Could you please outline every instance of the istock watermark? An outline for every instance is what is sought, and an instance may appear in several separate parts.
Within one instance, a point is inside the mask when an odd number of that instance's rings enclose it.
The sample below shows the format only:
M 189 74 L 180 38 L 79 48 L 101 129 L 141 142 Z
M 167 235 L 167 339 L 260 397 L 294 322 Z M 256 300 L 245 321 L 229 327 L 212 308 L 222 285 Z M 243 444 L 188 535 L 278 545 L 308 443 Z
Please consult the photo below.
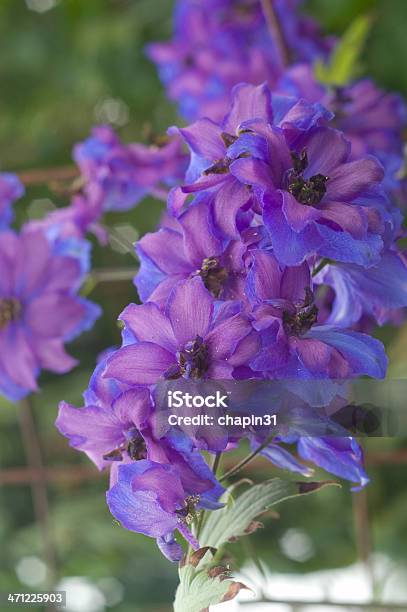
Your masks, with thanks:
M 207 396 L 193 394 L 188 392 L 179 391 L 173 391 L 169 390 L 167 394 L 168 404 L 168 408 L 180 408 L 184 407 L 191 408 L 200 408 L 204 407 L 213 408 L 228 408 L 227 400 L 230 393 L 228 391 L 226 395 L 218 391 L 213 395 L 205 395 Z
M 179 427 L 197 439 L 219 439 L 220 445 L 231 436 L 237 438 L 244 430 L 251 429 L 253 433 L 272 427 L 275 435 L 304 437 L 321 436 L 343 437 L 356 436 L 390 437 L 407 435 L 407 411 L 404 406 L 407 393 L 407 380 L 389 380 L 379 381 L 367 379 L 334 381 L 330 380 L 255 380 L 249 381 L 239 380 L 199 381 L 182 379 L 161 382 L 157 386 L 154 398 L 157 410 L 156 427 L 158 436 L 165 436 L 170 427 Z

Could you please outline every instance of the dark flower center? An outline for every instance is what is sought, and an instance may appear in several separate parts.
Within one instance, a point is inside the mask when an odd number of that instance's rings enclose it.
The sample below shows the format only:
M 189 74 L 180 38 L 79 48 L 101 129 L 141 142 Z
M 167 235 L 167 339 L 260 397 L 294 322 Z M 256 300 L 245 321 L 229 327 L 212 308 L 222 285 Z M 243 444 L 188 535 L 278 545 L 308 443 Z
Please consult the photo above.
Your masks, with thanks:
M 329 177 L 319 174 L 312 176 L 308 179 L 304 178 L 303 173 L 308 166 L 308 159 L 306 151 L 304 149 L 299 156 L 295 151 L 291 155 L 293 162 L 293 169 L 289 174 L 289 179 L 288 190 L 296 199 L 299 203 L 310 206 L 316 206 L 322 199 L 326 192 L 326 183 Z
M 131 460 L 141 460 L 147 458 L 147 450 L 144 438 L 136 428 L 131 428 L 126 434 L 126 442 L 116 449 L 104 455 L 103 459 L 107 461 L 123 461 L 123 453 L 127 453 Z
M 219 259 L 215 257 L 208 257 L 208 258 L 203 259 L 201 269 L 195 274 L 201 277 L 207 290 L 216 298 L 220 296 L 224 285 L 228 277 L 228 272 L 226 268 L 220 265 Z
M 176 509 L 175 512 L 178 516 L 178 521 L 187 524 L 185 525 L 190 525 L 194 519 L 195 519 L 199 516 L 199 512 L 196 511 L 196 506 L 200 499 L 200 495 L 191 495 L 186 498 L 184 502 L 184 506 L 180 509 Z
M 209 367 L 208 350 L 202 338 L 197 335 L 195 339 L 187 343 L 184 347 L 178 354 L 178 363 L 173 365 L 164 373 L 164 377 L 168 380 L 174 380 L 180 378 L 180 377 L 200 379 L 205 375 Z
M 0 298 L 0 330 L 5 329 L 9 323 L 17 321 L 20 317 L 21 313 L 21 303 L 15 298 Z
M 305 288 L 305 299 L 295 310 L 295 312 L 285 311 L 283 313 L 283 323 L 284 329 L 289 336 L 301 336 L 308 332 L 317 321 L 318 309 L 313 302 L 313 296 L 312 292 L 309 288 Z

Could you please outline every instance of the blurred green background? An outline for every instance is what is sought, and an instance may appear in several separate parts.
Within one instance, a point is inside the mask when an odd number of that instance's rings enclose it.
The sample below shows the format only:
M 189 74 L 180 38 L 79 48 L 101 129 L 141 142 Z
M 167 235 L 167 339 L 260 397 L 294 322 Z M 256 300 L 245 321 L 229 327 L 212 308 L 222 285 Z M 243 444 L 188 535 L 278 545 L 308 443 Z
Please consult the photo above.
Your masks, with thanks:
M 111 122 L 125 140 L 142 139 L 149 130 L 159 133 L 176 120 L 176 111 L 166 99 L 154 68 L 142 54 L 146 42 L 170 37 L 172 0 L 0 0 L 0 169 L 14 171 L 70 164 L 72 144 L 85 138 L 94 123 Z M 138 298 L 130 282 L 88 286 L 89 296 L 103 306 L 104 314 L 93 330 L 71 345 L 70 352 L 81 359 L 81 366 L 63 378 L 43 374 L 40 393 L 34 399 L 35 415 L 47 465 L 56 474 L 49 486 L 52 528 L 55 537 L 59 577 L 83 576 L 104 592 L 112 609 L 122 612 L 167 609 L 176 585 L 176 568 L 162 559 L 153 541 L 124 531 L 113 522 L 105 506 L 106 475 L 99 476 L 86 459 L 72 450 L 53 428 L 58 402 L 62 398 L 79 406 L 98 352 L 120 341 L 119 331 L 114 322 L 122 307 Z M 252 537 L 253 552 L 275 571 L 300 572 L 348 565 L 356 559 L 351 493 L 347 484 L 340 490 L 329 490 L 301 501 L 301 509 L 294 500 L 281 507 L 281 519 L 267 522 L 267 530 Z M 407 56 L 407 0 L 309 0 L 305 9 L 316 16 L 328 31 L 340 34 L 358 13 L 371 11 L 375 19 L 363 58 L 365 70 L 384 88 L 398 90 L 407 96 L 407 71 L 403 69 Z M 2 483 L 0 496 L 0 591 L 42 589 L 41 566 L 42 545 L 28 485 Z M 385 465 L 368 468 L 373 482 L 367 491 L 374 549 L 402 564 L 406 562 L 407 520 L 407 465 Z M 26 466 L 26 460 L 16 407 L 0 402 L 0 470 Z M 125 215 L 109 214 L 108 224 L 128 226 L 139 235 L 155 227 L 163 204 L 146 199 L 139 208 Z M 18 222 L 37 216 L 40 211 L 67 203 L 44 186 L 29 189 L 25 198 L 18 204 Z M 393 358 L 393 374 L 407 377 L 407 329 L 399 331 L 380 330 Z M 288 529 L 300 528 L 312 543 L 312 554 L 301 560 L 289 557 L 281 544 Z M 94 267 L 134 267 L 132 256 L 94 245 Z M 403 448 L 403 440 L 368 440 L 368 451 L 380 451 Z M 238 565 L 252 552 L 237 543 L 229 549 Z M 77 478 L 68 480 L 64 475 L 67 466 L 74 466 Z

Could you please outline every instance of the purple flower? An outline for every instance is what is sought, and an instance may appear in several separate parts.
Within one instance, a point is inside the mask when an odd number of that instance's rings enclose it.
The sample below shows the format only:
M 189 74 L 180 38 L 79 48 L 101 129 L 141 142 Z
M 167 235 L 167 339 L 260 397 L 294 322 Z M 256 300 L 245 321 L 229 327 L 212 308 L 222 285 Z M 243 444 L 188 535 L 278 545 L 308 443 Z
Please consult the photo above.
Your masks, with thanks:
M 363 452 L 356 439 L 349 437 L 314 437 L 300 436 L 297 442 L 297 452 L 302 459 L 311 462 L 325 470 L 342 478 L 359 484 L 351 489 L 357 491 L 366 485 L 370 481 L 363 466 Z
M 60 432 L 69 438 L 71 446 L 86 453 L 99 469 L 109 467 L 118 463 L 147 458 L 147 444 L 151 436 L 151 428 L 148 421 L 152 413 L 153 407 L 148 390 L 144 388 L 136 388 L 124 391 L 111 398 L 109 402 L 101 402 L 87 405 L 80 409 L 74 407 L 64 402 L 60 403 L 59 412 L 56 425 Z
M 356 158 L 370 153 L 375 155 L 380 152 L 394 153 L 401 156 L 403 147 L 402 134 L 406 121 L 406 106 L 400 95 L 383 92 L 369 79 L 364 79 L 343 87 L 328 89 L 316 81 L 311 64 L 298 64 L 287 70 L 278 87 L 286 94 L 292 95 L 303 98 L 311 102 L 319 102 L 334 113 L 335 117 L 334 122 L 335 126 L 343 132 L 352 145 L 352 157 Z
M 173 219 L 171 227 L 165 226 L 154 233 L 146 234 L 138 243 L 136 249 L 141 262 L 141 268 L 135 280 L 141 299 L 155 302 L 164 305 L 171 290 L 178 281 L 198 276 L 202 278 L 206 288 L 217 299 L 244 300 L 245 265 L 244 261 L 247 245 L 241 240 L 222 240 L 216 236 L 216 230 L 211 217 L 212 197 L 206 196 L 196 201 L 177 219 Z
M 382 344 L 377 340 L 367 335 L 342 329 L 317 324 L 318 310 L 314 300 L 309 267 L 306 263 L 296 267 L 285 267 L 280 264 L 272 253 L 260 251 L 252 251 L 253 265 L 248 277 L 247 291 L 253 303 L 254 327 L 262 332 L 263 348 L 250 364 L 252 369 L 263 372 L 265 377 L 320 378 L 347 378 L 360 375 L 367 375 L 379 378 L 385 377 L 387 361 Z
M 10 231 L 2 232 L 0 245 L 0 391 L 12 400 L 16 400 L 37 389 L 36 379 L 42 367 L 60 374 L 70 370 L 78 362 L 64 352 L 64 344 L 92 325 L 100 313 L 99 307 L 78 296 L 76 292 L 83 277 L 83 264 L 78 257 L 58 254 L 64 245 L 59 244 L 51 245 L 42 232 L 23 229 L 20 235 Z
M 237 3 L 232 0 L 179 0 L 176 5 L 174 39 L 167 43 L 156 43 L 147 47 L 148 55 L 157 64 L 161 78 L 167 88 L 168 96 L 179 103 L 181 115 L 190 121 L 203 116 L 220 121 L 228 110 L 231 89 L 238 83 L 244 81 L 256 84 L 265 81 L 273 85 L 281 75 L 285 59 L 281 54 L 281 50 L 268 28 L 259 1 L 247 0 Z M 299 2 L 295 0 L 278 0 L 274 4 L 282 29 L 287 49 L 292 59 L 312 60 L 318 55 L 327 53 L 331 46 L 330 42 L 322 39 L 319 29 L 314 21 L 301 15 L 295 10 Z
M 109 508 L 114 517 L 127 529 L 158 539 L 159 545 L 164 554 L 168 552 L 168 547 L 163 544 L 174 543 L 173 534 L 177 529 L 195 549 L 199 548 L 199 544 L 189 529 L 189 525 L 196 519 L 199 508 L 206 508 L 205 494 L 215 488 L 222 489 L 213 479 L 202 479 L 196 474 L 193 482 L 184 483 L 182 471 L 169 464 L 160 464 L 146 459 L 127 465 L 120 466 L 118 481 L 107 493 L 107 500 Z M 213 501 L 208 506 L 213 509 Z M 180 552 L 178 547 L 175 554 Z
M 339 131 L 325 127 L 314 127 L 295 137 L 294 143 L 287 130 L 257 123 L 249 128 L 251 133 L 240 136 L 244 141 L 240 147 L 246 154 L 231 164 L 230 171 L 237 179 L 263 192 L 263 218 L 270 235 L 276 257 L 287 266 L 301 263 L 305 257 L 314 253 L 336 260 L 368 266 L 378 263 L 383 246 L 384 218 L 391 224 L 391 217 L 386 210 L 386 200 L 380 188 L 383 169 L 373 156 L 350 161 L 350 145 Z M 234 146 L 239 147 L 239 138 Z
M 16 175 L 9 173 L 0 173 L 0 231 L 8 228 L 13 218 L 12 203 L 24 195 L 24 187 Z
M 163 313 L 156 304 L 150 302 L 139 306 L 132 304 L 127 307 L 120 317 L 125 326 L 124 337 L 124 346 L 108 359 L 105 375 L 129 385 L 148 385 L 156 383 L 160 379 L 176 379 L 181 377 L 195 379 L 223 379 L 233 378 L 235 369 L 245 365 L 258 349 L 258 338 L 246 316 L 240 313 L 238 304 L 232 304 L 214 311 L 214 301 L 200 277 L 196 277 L 186 281 L 181 281 L 172 289 Z
M 407 306 L 407 265 L 402 255 L 390 250 L 384 253 L 378 264 L 367 269 L 354 265 L 337 264 L 326 266 L 315 278 L 315 282 L 331 287 L 334 292 L 334 298 L 329 315 L 324 324 L 344 327 L 352 327 L 367 315 L 372 317 L 381 325 L 388 321 L 396 310 Z
M 103 205 L 104 197 L 102 189 L 98 184 L 93 183 L 86 188 L 86 195 L 80 194 L 75 195 L 69 205 L 51 212 L 42 219 L 29 222 L 27 225 L 31 229 L 44 231 L 51 240 L 58 238 L 74 238 L 83 239 L 89 233 L 93 233 L 102 245 L 106 244 L 107 240 L 107 235 L 106 231 L 99 223 L 104 213 Z
M 311 64 L 298 64 L 287 70 L 280 82 L 279 89 L 286 94 L 297 96 L 313 102 L 320 102 L 334 113 L 334 125 L 343 132 L 352 145 L 351 155 L 353 159 L 369 154 L 375 155 L 385 168 L 385 185 L 388 191 L 395 191 L 401 182 L 397 178 L 403 159 L 403 130 L 406 124 L 406 106 L 400 95 L 383 92 L 369 79 L 364 79 L 343 87 L 328 89 L 316 81 Z
M 284 447 L 281 442 L 291 445 L 295 444 L 297 452 L 299 458 L 341 478 L 345 479 L 357 484 L 352 490 L 359 490 L 368 483 L 369 479 L 364 468 L 363 452 L 356 439 L 345 435 L 341 437 L 330 436 L 320 437 L 313 435 L 290 436 L 286 439 L 280 437 L 265 448 L 260 454 L 281 469 L 286 469 L 307 476 L 311 476 L 314 470 L 301 462 Z M 257 441 L 251 445 L 255 449 L 260 442 Z
M 267 85 L 256 86 L 241 84 L 234 89 L 232 108 L 221 124 L 216 123 L 208 119 L 201 119 L 186 128 L 171 128 L 170 133 L 179 132 L 191 149 L 191 161 L 186 177 L 188 184 L 182 187 L 183 198 L 179 196 L 170 201 L 174 210 L 183 204 L 188 194 L 208 190 L 213 191 L 214 196 L 213 209 L 214 221 L 216 225 L 228 237 L 238 237 L 238 231 L 236 217 L 242 207 L 249 208 L 254 204 L 252 194 L 245 184 L 238 180 L 230 173 L 229 169 L 234 157 L 230 151 L 237 138 L 240 125 L 250 119 L 258 118 L 268 122 L 272 122 L 271 96 Z
M 86 181 L 85 192 L 95 184 L 102 190 L 103 196 L 102 210 L 127 210 L 135 206 L 140 200 L 161 183 L 169 185 L 182 178 L 186 167 L 186 158 L 182 150 L 182 141 L 175 137 L 165 140 L 162 146 L 154 145 L 148 146 L 137 143 L 123 145 L 110 126 L 100 126 L 93 129 L 92 136 L 82 143 L 78 144 L 74 147 L 74 158 L 80 169 L 82 176 Z

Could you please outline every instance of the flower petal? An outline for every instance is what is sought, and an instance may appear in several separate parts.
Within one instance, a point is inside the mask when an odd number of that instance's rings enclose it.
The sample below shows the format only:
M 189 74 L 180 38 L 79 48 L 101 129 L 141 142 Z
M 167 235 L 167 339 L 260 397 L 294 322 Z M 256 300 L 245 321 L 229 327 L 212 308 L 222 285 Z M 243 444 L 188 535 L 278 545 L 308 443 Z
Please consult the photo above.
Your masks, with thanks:
M 247 120 L 258 118 L 264 119 L 271 124 L 273 117 L 271 99 L 271 93 L 267 84 L 256 86 L 244 83 L 235 86 L 232 92 L 233 99 L 231 111 L 224 120 L 223 127 L 224 131 L 230 134 L 235 134 L 239 125 Z
M 170 320 L 179 347 L 183 347 L 188 342 L 193 340 L 198 336 L 204 338 L 208 331 L 211 322 L 213 310 L 213 299 L 207 290 L 206 290 L 202 281 L 198 276 L 189 280 L 178 283 L 172 291 L 169 297 L 166 308 L 166 313 Z
M 75 297 L 64 294 L 56 294 L 44 294 L 35 299 L 26 306 L 24 317 L 25 322 L 36 336 L 65 338 L 74 330 L 86 314 L 85 306 Z
M 169 513 L 163 510 L 157 503 L 156 496 L 152 493 L 144 490 L 134 494 L 131 484 L 132 480 L 142 469 L 141 463 L 149 463 L 151 462 L 138 461 L 127 465 L 123 465 L 119 467 L 119 477 L 118 481 L 106 494 L 107 501 L 110 511 L 115 518 L 127 529 L 157 538 L 163 536 L 177 528 L 178 522 L 175 513 Z
M 372 183 L 379 182 L 383 179 L 384 173 L 383 169 L 379 162 L 372 156 L 342 164 L 336 167 L 329 175 L 329 179 L 326 184 L 327 190 L 326 199 L 332 200 L 351 201 L 360 195 L 361 192 L 371 187 Z
M 191 268 L 189 263 L 185 256 L 184 250 L 182 233 L 168 228 L 163 228 L 153 233 L 147 233 L 138 241 L 136 249 L 144 255 L 148 257 L 158 268 L 167 274 L 182 273 L 189 273 Z
M 156 383 L 168 368 L 176 362 L 175 356 L 160 346 L 149 342 L 140 342 L 140 343 L 123 347 L 118 350 L 108 359 L 104 377 L 116 378 L 118 381 L 133 385 L 147 385 Z
M 247 204 L 252 196 L 248 188 L 240 183 L 233 176 L 229 176 L 228 178 L 216 192 L 213 208 L 214 208 L 214 218 L 216 226 L 228 237 L 238 237 L 239 234 L 236 223 L 236 217 L 239 210 L 243 205 Z
M 385 376 L 388 362 L 383 345 L 380 341 L 365 334 L 357 332 L 332 328 L 328 326 L 315 326 L 308 332 L 307 336 L 321 341 L 337 349 L 350 365 L 352 376 L 363 375 L 367 375 L 376 378 L 382 378 Z
M 330 177 L 331 174 L 338 165 L 344 163 L 348 158 L 350 154 L 351 145 L 344 137 L 342 133 L 331 128 L 320 127 L 311 131 L 311 135 L 306 137 L 303 143 L 307 153 L 309 164 L 304 173 L 305 179 L 317 174 L 321 174 Z
M 211 360 L 227 360 L 233 354 L 236 347 L 239 342 L 252 331 L 251 323 L 242 315 L 238 314 L 225 320 L 214 328 L 207 336 L 205 342 L 210 353 Z
M 136 339 L 141 342 L 149 342 L 160 346 L 171 352 L 175 352 L 176 348 L 176 342 L 169 319 L 164 315 L 156 304 L 152 302 L 148 302 L 145 304 L 139 305 L 131 304 L 124 309 L 119 318 L 133 334 Z
M 178 219 L 184 232 L 184 247 L 186 256 L 190 265 L 200 269 L 203 259 L 209 257 L 219 254 L 222 250 L 222 242 L 214 236 L 214 230 L 213 225 L 210 219 L 210 210 L 208 197 L 190 206 L 186 212 Z
M 215 160 L 223 158 L 225 154 L 225 145 L 221 136 L 223 129 L 216 123 L 208 118 L 199 119 L 199 120 L 184 128 L 175 129 L 179 132 L 193 152 L 206 159 L 211 162 Z
M 306 226 L 316 220 L 320 217 L 320 211 L 312 206 L 307 206 L 298 202 L 292 194 L 286 191 L 283 191 L 283 202 L 282 209 L 285 217 L 290 227 L 296 232 L 300 232 L 304 230 Z

